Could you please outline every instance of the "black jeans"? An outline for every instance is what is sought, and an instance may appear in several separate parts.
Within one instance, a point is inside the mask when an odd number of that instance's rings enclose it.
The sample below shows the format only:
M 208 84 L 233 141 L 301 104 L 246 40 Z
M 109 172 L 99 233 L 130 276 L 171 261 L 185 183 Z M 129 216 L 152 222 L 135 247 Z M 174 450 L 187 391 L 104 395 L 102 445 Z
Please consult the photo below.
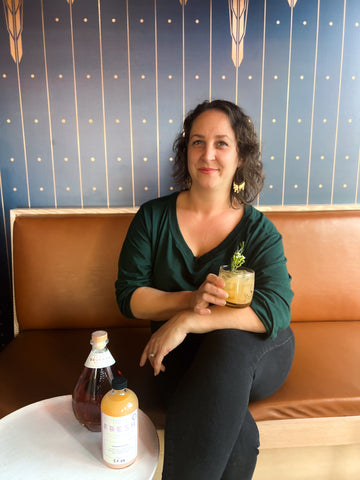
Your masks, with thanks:
M 165 433 L 165 446 L 163 480 L 251 480 L 256 465 L 259 443 L 259 436 L 257 427 L 248 408 L 249 401 L 265 398 L 275 392 L 282 384 L 288 375 L 292 362 L 295 343 L 291 328 L 279 332 L 275 339 L 269 339 L 263 335 L 237 330 L 218 330 L 202 335 L 188 335 L 182 344 L 165 358 L 166 371 L 156 378 L 168 404 Z

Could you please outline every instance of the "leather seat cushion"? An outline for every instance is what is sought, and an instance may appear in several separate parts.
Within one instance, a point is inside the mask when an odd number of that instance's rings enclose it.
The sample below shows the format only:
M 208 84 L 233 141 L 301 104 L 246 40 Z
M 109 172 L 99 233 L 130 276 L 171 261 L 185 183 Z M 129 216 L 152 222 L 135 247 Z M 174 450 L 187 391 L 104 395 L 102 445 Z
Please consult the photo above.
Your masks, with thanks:
M 282 387 L 272 396 L 264 400 L 251 403 L 250 408 L 256 421 L 263 420 L 360 415 L 360 351 L 359 346 L 360 322 L 308 322 L 292 324 L 296 342 L 296 351 L 293 366 L 288 378 Z M 47 398 L 71 393 L 80 374 L 91 347 L 89 343 L 92 329 L 75 329 L 71 330 L 45 330 L 23 331 L 0 354 L 0 373 L 1 383 L 0 406 L 0 417 L 28 404 Z M 110 340 L 109 348 L 116 360 L 119 368 L 128 379 L 129 388 L 133 389 L 138 395 L 140 408 L 148 414 L 158 428 L 165 427 L 165 409 L 157 392 L 152 370 L 148 364 L 144 368 L 139 368 L 139 357 L 151 331 L 146 327 L 107 328 Z
M 293 322 L 291 326 L 294 332 L 296 345 L 293 365 L 287 380 L 277 392 L 266 399 L 251 404 L 250 410 L 256 420 L 267 420 L 360 415 L 360 322 L 355 321 L 325 322 L 307 322 Z

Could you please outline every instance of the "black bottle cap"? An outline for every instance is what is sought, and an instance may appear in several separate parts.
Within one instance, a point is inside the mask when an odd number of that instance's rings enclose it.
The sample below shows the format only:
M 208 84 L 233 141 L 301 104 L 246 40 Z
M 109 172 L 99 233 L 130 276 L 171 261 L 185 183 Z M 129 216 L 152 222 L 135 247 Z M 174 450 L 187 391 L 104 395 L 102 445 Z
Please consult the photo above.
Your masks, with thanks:
M 121 376 L 116 376 L 118 377 L 114 377 L 112 381 L 112 388 L 116 390 L 122 390 L 126 388 L 127 386 L 127 380 L 126 378 Z

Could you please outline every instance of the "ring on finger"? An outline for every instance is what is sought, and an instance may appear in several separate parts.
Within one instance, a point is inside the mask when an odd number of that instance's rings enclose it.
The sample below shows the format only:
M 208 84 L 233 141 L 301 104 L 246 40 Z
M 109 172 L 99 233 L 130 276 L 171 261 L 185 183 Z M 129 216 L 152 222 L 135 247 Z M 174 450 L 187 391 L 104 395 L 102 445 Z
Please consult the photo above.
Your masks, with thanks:
M 150 358 L 154 358 L 155 356 L 155 354 L 154 353 L 150 353 L 149 356 Z

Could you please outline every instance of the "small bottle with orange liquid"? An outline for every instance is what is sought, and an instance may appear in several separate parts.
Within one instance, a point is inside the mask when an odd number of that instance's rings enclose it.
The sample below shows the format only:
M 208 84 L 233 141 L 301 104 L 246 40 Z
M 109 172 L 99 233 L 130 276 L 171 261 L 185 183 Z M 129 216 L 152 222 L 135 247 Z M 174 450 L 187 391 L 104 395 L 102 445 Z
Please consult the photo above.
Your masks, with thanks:
M 131 465 L 135 460 L 137 456 L 138 440 L 138 400 L 136 394 L 127 387 L 127 381 L 124 377 L 120 376 L 114 378 L 112 382 L 112 389 L 103 398 L 101 404 L 102 453 L 104 462 L 107 466 L 117 469 Z

